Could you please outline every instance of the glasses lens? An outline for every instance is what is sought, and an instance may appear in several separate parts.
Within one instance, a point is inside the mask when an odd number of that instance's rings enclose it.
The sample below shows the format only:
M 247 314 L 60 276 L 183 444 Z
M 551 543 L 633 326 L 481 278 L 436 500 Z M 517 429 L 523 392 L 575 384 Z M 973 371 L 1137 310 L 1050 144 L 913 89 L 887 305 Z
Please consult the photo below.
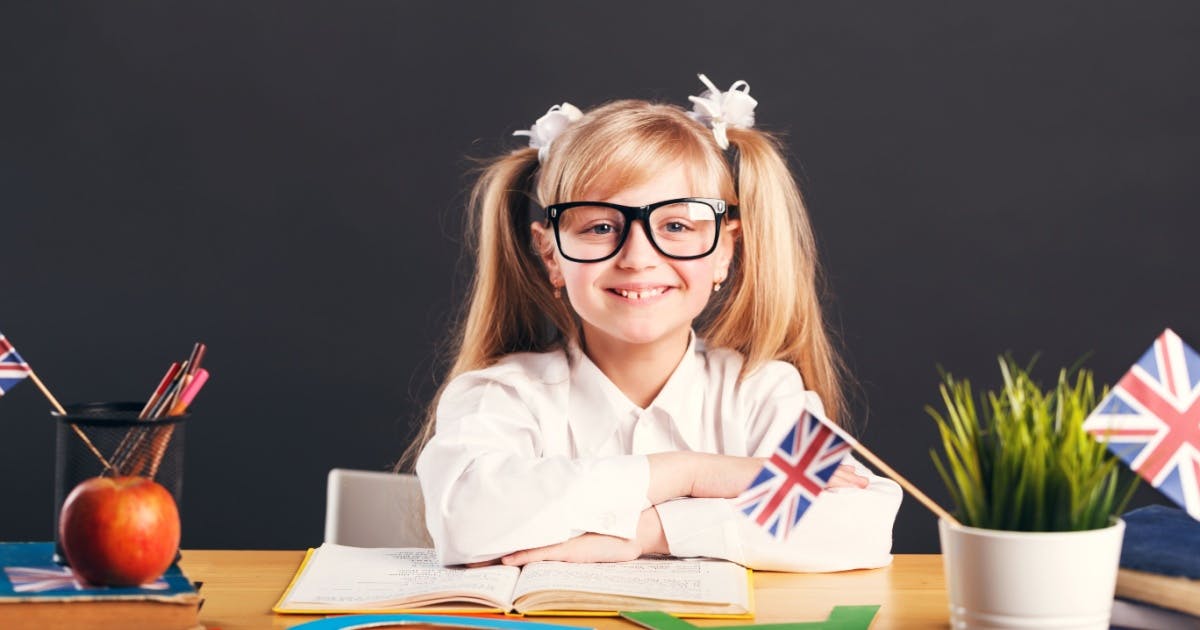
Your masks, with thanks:
M 558 233 L 562 253 L 571 258 L 582 260 L 602 259 L 613 253 L 617 247 L 626 222 L 624 216 L 619 210 L 601 206 L 576 206 L 563 210 L 559 218 Z
M 695 201 L 675 203 L 657 208 L 650 215 L 649 219 L 654 241 L 663 252 L 671 256 L 687 257 L 705 255 L 713 246 L 717 237 L 717 213 L 713 207 L 705 203 Z

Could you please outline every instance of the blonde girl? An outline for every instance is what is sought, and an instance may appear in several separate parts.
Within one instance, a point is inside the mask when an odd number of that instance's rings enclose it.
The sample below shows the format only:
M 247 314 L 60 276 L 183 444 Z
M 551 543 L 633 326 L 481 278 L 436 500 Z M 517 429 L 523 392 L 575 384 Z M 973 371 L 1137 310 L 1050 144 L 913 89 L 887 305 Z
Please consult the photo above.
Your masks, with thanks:
M 529 130 L 530 146 L 497 158 L 483 171 L 471 197 L 476 255 L 473 288 L 456 339 L 456 356 L 420 439 L 410 448 L 425 497 L 427 525 L 444 564 L 619 561 L 650 554 L 718 557 L 761 569 L 828 572 L 890 563 L 891 531 L 901 494 L 897 485 L 848 458 L 786 541 L 776 541 L 735 510 L 731 500 L 745 488 L 806 406 L 839 420 L 845 414 L 839 363 L 822 320 L 814 239 L 801 195 L 774 138 L 753 128 L 754 102 L 744 81 L 723 92 L 701 75 L 709 90 L 693 100 L 694 110 L 636 100 L 614 101 L 584 114 L 568 104 L 554 107 Z

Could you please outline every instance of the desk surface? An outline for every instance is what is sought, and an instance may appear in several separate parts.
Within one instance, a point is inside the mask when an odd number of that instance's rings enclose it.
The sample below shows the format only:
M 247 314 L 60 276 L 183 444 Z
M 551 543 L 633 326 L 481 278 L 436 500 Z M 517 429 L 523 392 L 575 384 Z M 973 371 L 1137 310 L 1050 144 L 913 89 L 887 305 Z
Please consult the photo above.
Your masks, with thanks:
M 897 555 L 892 567 L 830 574 L 796 574 L 756 572 L 757 623 L 812 621 L 824 619 L 834 605 L 882 605 L 871 629 L 948 627 L 948 612 L 941 560 L 939 555 Z M 286 628 L 318 617 L 294 615 L 274 615 L 270 611 L 302 560 L 302 551 L 256 551 L 184 550 L 180 565 L 190 580 L 204 582 L 201 592 L 205 600 L 200 616 L 203 624 L 211 630 L 254 630 L 266 628 Z M 545 621 L 595 627 L 604 630 L 632 630 L 635 626 L 615 618 L 554 618 Z M 722 625 L 730 622 L 693 620 L 696 625 Z

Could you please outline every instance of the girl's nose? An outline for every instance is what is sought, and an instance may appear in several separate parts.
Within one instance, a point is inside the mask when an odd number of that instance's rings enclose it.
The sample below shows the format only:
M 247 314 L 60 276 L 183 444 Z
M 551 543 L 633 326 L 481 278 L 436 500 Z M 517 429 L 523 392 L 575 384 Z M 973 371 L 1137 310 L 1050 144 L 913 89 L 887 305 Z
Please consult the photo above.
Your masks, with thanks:
M 617 255 L 617 266 L 624 268 L 641 269 L 655 266 L 659 259 L 659 254 L 649 240 L 642 223 L 639 221 L 630 226 L 630 232 Z

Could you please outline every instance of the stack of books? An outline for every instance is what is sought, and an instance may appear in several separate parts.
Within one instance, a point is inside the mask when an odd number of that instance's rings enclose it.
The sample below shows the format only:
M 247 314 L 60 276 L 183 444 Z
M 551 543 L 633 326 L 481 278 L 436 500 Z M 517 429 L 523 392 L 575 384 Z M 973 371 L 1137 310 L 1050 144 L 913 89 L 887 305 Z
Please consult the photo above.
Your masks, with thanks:
M 1180 509 L 1155 505 L 1133 510 L 1123 516 L 1126 525 L 1116 589 L 1117 600 L 1114 604 L 1111 625 L 1122 628 L 1151 628 L 1155 630 L 1168 630 L 1176 628 L 1200 629 L 1200 523 Z
M 0 543 L 0 628 L 7 630 L 49 630 L 86 628 L 100 630 L 137 628 L 141 630 L 192 630 L 201 627 L 199 620 L 200 594 L 175 564 L 157 581 L 137 587 L 100 587 L 84 583 L 69 568 L 53 563 L 54 542 L 31 543 Z

